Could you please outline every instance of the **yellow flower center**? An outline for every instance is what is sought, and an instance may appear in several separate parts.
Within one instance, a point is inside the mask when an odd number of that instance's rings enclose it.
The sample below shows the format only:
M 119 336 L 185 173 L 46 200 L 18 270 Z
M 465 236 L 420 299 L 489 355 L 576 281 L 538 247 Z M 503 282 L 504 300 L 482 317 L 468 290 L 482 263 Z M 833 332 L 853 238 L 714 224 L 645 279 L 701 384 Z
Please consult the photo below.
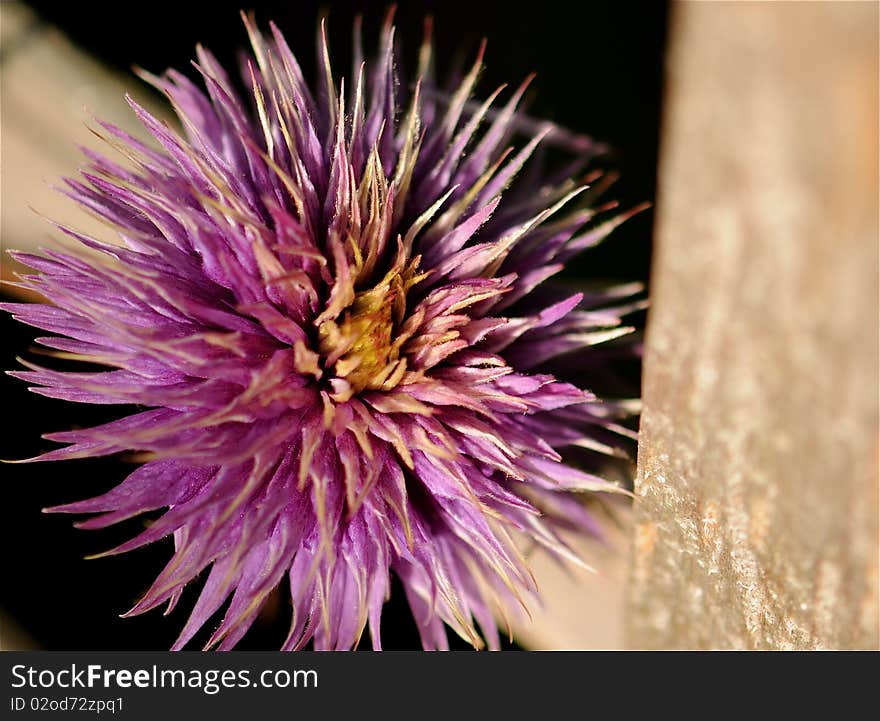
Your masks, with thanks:
M 361 390 L 391 390 L 401 381 L 407 369 L 407 359 L 401 356 L 401 347 L 408 337 L 401 329 L 406 309 L 406 291 L 423 276 L 417 276 L 414 271 L 415 263 L 405 267 L 395 267 L 373 288 L 356 293 L 351 304 L 335 318 L 326 320 L 318 326 L 318 351 L 323 360 L 324 371 L 331 370 L 336 380 L 331 398 L 342 403 Z

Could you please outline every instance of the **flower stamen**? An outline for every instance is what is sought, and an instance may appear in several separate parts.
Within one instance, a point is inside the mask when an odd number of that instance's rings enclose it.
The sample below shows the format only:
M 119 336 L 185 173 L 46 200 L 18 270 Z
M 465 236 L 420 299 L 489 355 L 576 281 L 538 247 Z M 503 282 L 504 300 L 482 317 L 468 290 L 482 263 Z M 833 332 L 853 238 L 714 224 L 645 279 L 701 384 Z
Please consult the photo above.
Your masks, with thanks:
M 407 371 L 407 358 L 401 357 L 402 335 L 397 332 L 406 314 L 406 291 L 423 277 L 415 274 L 417 260 L 404 267 L 397 265 L 374 287 L 357 293 L 352 303 L 336 318 L 323 321 L 318 327 L 318 348 L 325 370 L 332 370 L 333 378 L 330 382 L 334 392 L 329 395 L 335 402 L 345 402 L 355 394 L 364 390 L 390 390 L 399 384 Z

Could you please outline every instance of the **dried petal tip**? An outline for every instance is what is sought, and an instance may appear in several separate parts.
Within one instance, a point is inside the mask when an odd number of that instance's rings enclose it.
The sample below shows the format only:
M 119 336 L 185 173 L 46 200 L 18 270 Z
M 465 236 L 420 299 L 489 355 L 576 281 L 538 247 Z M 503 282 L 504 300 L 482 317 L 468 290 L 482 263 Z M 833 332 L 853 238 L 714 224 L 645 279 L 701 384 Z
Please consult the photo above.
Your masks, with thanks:
M 521 539 L 577 562 L 561 535 L 570 529 L 597 536 L 599 527 L 578 494 L 622 490 L 584 469 L 595 454 L 621 455 L 629 432 L 619 421 L 630 411 L 559 379 L 573 367 L 587 380 L 605 362 L 590 347 L 628 333 L 620 318 L 638 307 L 626 298 L 642 289 L 632 285 L 585 297 L 560 292 L 546 283 L 574 254 L 601 241 L 627 214 L 603 222 L 584 206 L 593 196 L 534 167 L 527 181 L 517 177 L 543 139 L 592 156 L 594 143 L 523 115 L 517 107 L 528 81 L 496 109 L 497 92 L 482 104 L 471 101 L 484 50 L 457 88 L 434 88 L 430 40 L 422 45 L 415 84 L 396 81 L 396 42 L 390 16 L 381 34 L 377 59 L 363 64 L 356 40 L 356 76 L 336 82 L 322 24 L 319 80 L 312 90 L 278 28 L 265 35 L 244 15 L 253 53 L 244 73 L 245 98 L 207 49 L 196 50 L 203 89 L 178 72 L 145 77 L 169 97 L 185 131 L 182 136 L 129 100 L 157 147 L 142 144 L 109 123 L 99 132 L 128 164 L 89 152 L 89 167 L 63 191 L 120 231 L 120 245 L 111 247 L 63 227 L 82 250 L 18 256 L 38 272 L 22 280 L 50 304 L 4 304 L 5 311 L 53 335 L 37 340 L 58 355 L 104 365 L 106 371 L 74 373 L 33 366 L 16 374 L 43 395 L 84 403 L 137 404 L 147 410 L 104 425 L 46 436 L 65 445 L 36 461 L 136 452 L 144 462 L 118 486 L 99 497 L 45 510 L 93 515 L 80 526 L 97 529 L 148 512 L 164 512 L 139 535 L 107 553 L 121 553 L 173 535 L 175 554 L 128 616 L 176 602 L 184 585 L 203 575 L 202 591 L 174 648 L 182 648 L 223 608 L 208 647 L 232 648 L 252 624 L 270 593 L 287 577 L 294 613 L 285 648 L 349 649 L 368 627 L 374 648 L 380 648 L 380 616 L 393 573 L 402 581 L 425 648 L 447 648 L 446 626 L 477 646 L 499 647 L 496 619 L 529 604 L 537 589 L 517 545 Z

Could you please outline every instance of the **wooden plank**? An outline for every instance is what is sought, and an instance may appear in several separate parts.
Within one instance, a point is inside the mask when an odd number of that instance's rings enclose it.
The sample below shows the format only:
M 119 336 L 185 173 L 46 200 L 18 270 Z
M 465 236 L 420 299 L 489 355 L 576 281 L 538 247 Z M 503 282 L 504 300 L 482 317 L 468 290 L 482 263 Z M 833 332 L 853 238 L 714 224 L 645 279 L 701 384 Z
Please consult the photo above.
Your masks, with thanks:
M 673 8 L 660 172 L 652 308 L 646 342 L 644 401 L 628 621 L 630 645 L 641 648 L 861 648 L 878 646 L 878 279 L 878 96 L 877 3 L 683 3 Z

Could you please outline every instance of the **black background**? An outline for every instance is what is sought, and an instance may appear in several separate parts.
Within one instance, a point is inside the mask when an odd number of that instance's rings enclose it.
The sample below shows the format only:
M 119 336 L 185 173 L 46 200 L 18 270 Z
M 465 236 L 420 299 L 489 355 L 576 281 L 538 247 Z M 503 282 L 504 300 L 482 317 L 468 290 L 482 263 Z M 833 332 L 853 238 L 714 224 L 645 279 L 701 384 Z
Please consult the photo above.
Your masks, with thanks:
M 503 82 L 516 84 L 530 72 L 538 72 L 529 112 L 609 143 L 615 150 L 614 164 L 622 178 L 612 194 L 626 206 L 654 198 L 661 81 L 667 10 L 665 3 L 515 3 L 400 2 L 395 19 L 406 62 L 418 50 L 424 14 L 434 15 L 436 54 L 441 69 L 460 50 L 473 51 L 482 37 L 488 38 L 488 53 L 479 91 L 483 96 Z M 2 522 L 0 529 L 3 558 L 0 604 L 42 648 L 61 650 L 167 649 L 186 618 L 195 596 L 191 587 L 169 619 L 156 612 L 124 621 L 117 616 L 132 606 L 167 560 L 171 543 L 162 542 L 120 557 L 85 562 L 83 555 L 102 551 L 135 534 L 140 519 L 98 533 L 73 529 L 70 517 L 40 514 L 40 508 L 96 495 L 119 482 L 128 469 L 116 458 L 2 467 Z M 135 64 L 157 73 L 170 66 L 187 71 L 196 41 L 208 46 L 228 66 L 247 42 L 238 14 L 240 3 L 138 3 L 52 2 L 43 0 L 29 3 L 44 20 L 62 28 L 80 46 L 126 72 Z M 329 36 L 336 68 L 349 68 L 350 27 L 355 13 L 364 12 L 366 48 L 379 26 L 386 6 L 380 2 L 286 2 L 252 3 L 261 26 L 273 19 L 281 28 L 310 78 L 313 66 L 315 29 L 320 11 L 329 14 Z M 65 404 L 28 393 L 24 383 L 2 377 L 5 430 L 0 436 L 0 458 L 26 458 L 53 446 L 39 438 L 41 433 L 102 422 L 120 416 L 126 409 Z M 622 226 L 607 243 L 581 258 L 568 273 L 593 278 L 648 280 L 652 216 L 648 211 Z M 399 587 L 395 587 L 383 618 L 383 643 L 389 649 L 419 648 L 418 637 Z M 279 597 L 238 648 L 276 649 L 287 630 L 288 610 Z M 16 368 L 15 355 L 25 355 L 36 332 L 2 315 L 2 368 Z M 3 247 L 16 247 L 16 238 L 3 238 Z

